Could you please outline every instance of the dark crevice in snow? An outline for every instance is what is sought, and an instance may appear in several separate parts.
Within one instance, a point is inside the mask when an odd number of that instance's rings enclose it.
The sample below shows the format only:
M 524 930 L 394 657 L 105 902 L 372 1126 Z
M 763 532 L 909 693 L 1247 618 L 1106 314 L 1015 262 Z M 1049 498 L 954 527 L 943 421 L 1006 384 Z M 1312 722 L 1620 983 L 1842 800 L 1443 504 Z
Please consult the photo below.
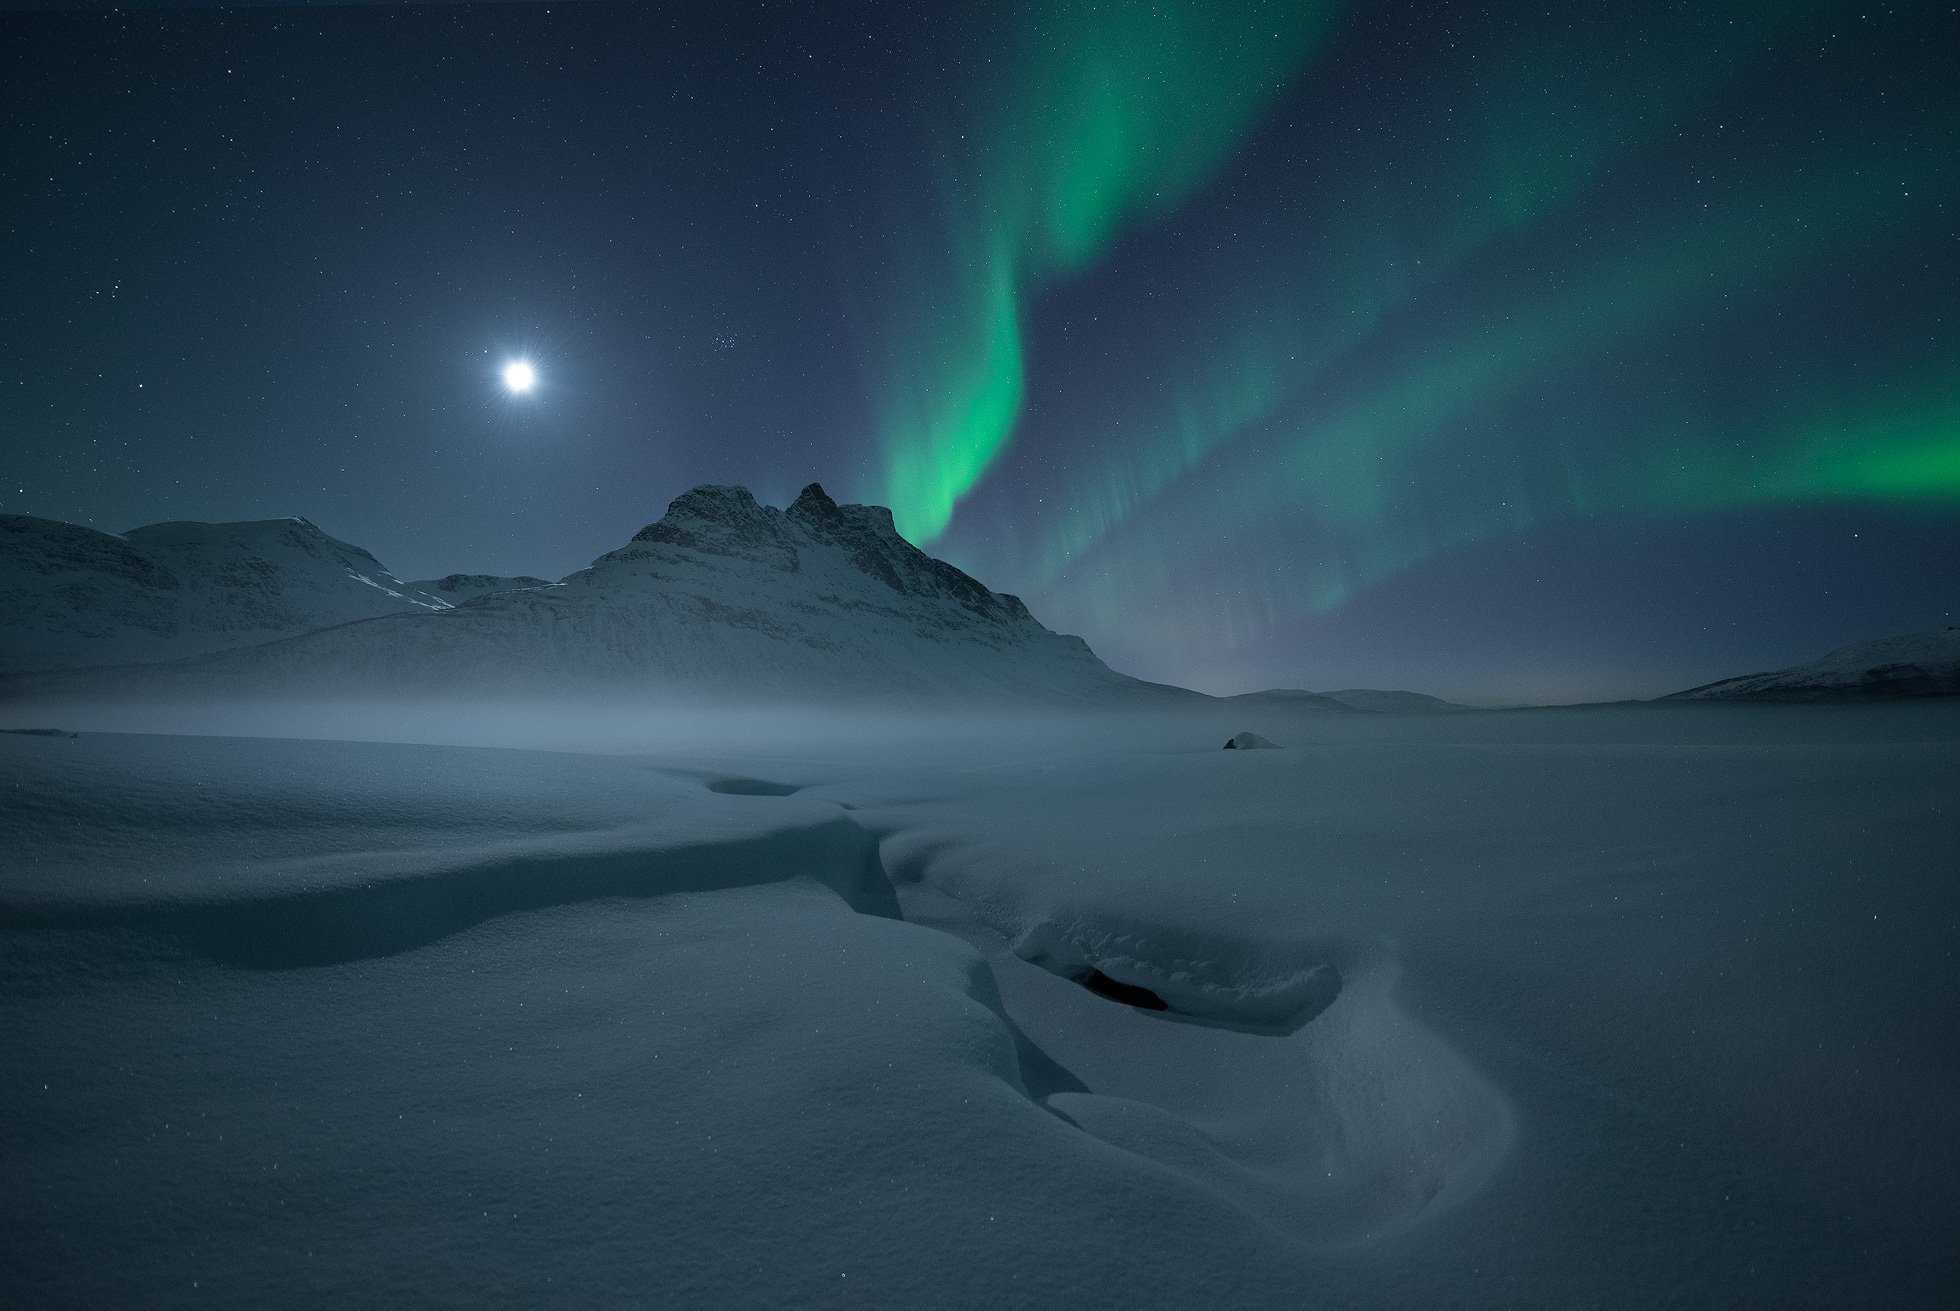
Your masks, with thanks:
M 1022 931 L 1006 945 L 1019 959 L 1097 994 L 1171 1020 L 1261 1036 L 1286 1037 L 1316 1019 L 1341 995 L 1344 980 L 1338 967 L 1325 956 L 1325 946 L 1303 947 L 1293 961 L 1268 965 L 1254 973 L 1230 966 L 1200 965 L 1169 945 L 1171 935 L 1101 924 L 1041 922 Z M 1238 955 L 1231 943 L 1213 942 L 1205 951 L 1221 961 Z
M 1112 1000 L 1141 1009 L 1156 1011 L 1166 1011 L 1171 1009 L 1164 1000 L 1150 989 L 1116 980 L 1103 973 L 1100 969 L 1093 969 L 1087 976 L 1078 980 L 1087 990 Z
M 729 795 L 762 796 L 782 797 L 792 795 L 802 790 L 801 786 L 758 779 L 739 777 L 712 778 L 703 785 L 711 792 Z

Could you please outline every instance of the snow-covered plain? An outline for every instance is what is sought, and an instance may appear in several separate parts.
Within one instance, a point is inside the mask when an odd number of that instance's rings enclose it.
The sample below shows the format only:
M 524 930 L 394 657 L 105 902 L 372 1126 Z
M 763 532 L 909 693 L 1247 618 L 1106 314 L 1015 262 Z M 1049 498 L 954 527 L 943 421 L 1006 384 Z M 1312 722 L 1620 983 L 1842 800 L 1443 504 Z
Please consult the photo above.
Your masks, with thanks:
M 25 1306 L 1922 1306 L 1951 1305 L 1960 1221 L 1959 704 L 1681 705 L 1413 716 L 1311 713 L 923 718 L 701 712 L 699 717 L 332 710 L 203 726 L 438 743 L 100 733 L 0 736 L 0 1178 L 0 1303 Z M 8 727 L 190 727 L 113 709 Z M 1273 738 L 1279 750 L 1219 751 L 1241 729 Z

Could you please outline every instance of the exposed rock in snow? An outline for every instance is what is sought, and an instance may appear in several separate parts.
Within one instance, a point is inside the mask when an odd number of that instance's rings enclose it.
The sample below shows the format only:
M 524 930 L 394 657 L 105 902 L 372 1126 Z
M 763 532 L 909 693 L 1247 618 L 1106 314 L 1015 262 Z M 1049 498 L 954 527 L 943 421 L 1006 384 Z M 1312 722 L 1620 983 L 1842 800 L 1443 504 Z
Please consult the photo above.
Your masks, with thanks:
M 399 581 L 367 551 L 331 537 L 303 518 L 216 524 L 178 522 L 154 524 L 117 535 L 34 516 L 0 515 L 0 648 L 0 671 L 69 668 L 165 660 L 273 640 L 324 627 L 382 615 L 447 609 L 450 603 Z
M 1079 638 L 1054 633 L 1037 622 L 1018 598 L 997 593 L 903 540 L 883 507 L 837 504 L 814 483 L 786 511 L 762 505 L 743 487 L 703 486 L 686 493 L 628 543 L 554 585 L 485 593 L 454 609 L 379 617 L 243 652 L 115 676 L 115 690 L 312 693 L 373 690 L 628 695 L 659 698 L 723 695 L 755 700 L 838 697 L 882 702 L 1032 700 L 1053 703 L 1207 704 L 1200 694 L 1134 680 L 1108 669 Z
M 489 593 L 550 585 L 548 580 L 527 576 L 499 576 L 483 574 L 453 573 L 439 579 L 411 581 L 407 587 L 441 599 L 455 605 Z
M 1277 749 L 1277 744 L 1257 734 L 1248 731 L 1238 733 L 1225 743 L 1224 749 L 1230 750 L 1239 749 Z
M 1776 671 L 1726 679 L 1676 693 L 1664 699 L 1851 700 L 1960 695 L 1960 628 L 1950 628 L 1859 643 L 1839 648 L 1811 662 Z

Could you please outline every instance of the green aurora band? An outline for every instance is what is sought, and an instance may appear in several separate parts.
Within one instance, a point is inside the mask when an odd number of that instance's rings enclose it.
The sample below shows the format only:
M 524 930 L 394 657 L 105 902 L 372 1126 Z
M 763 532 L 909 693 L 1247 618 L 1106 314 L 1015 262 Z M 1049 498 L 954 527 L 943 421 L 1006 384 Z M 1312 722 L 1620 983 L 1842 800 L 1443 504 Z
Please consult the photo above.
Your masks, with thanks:
M 1478 254 L 1544 226 L 1574 198 L 1754 61 L 1762 44 L 1857 6 L 1829 0 L 1711 7 L 1636 65 L 1614 57 L 1650 18 L 1631 6 L 1578 33 L 1553 28 L 1525 42 L 1491 40 L 1464 63 L 1483 71 L 1442 93 L 1471 106 L 1472 131 L 1409 146 L 1460 200 L 1457 208 L 1424 231 L 1410 216 L 1421 202 L 1406 195 L 1326 218 L 1339 233 L 1256 284 L 1231 288 L 1204 336 L 1225 349 L 1177 362 L 1164 390 L 1123 423 L 1124 439 L 1101 444 L 1108 456 L 1051 499 L 1066 509 L 1042 528 L 1046 539 L 1035 559 L 1014 562 L 1030 588 L 1046 587 L 1112 530 L 1145 510 L 1220 447 L 1259 431 L 1260 424 L 1310 392 L 1328 370 L 1352 358 L 1375 334 L 1421 306 L 1423 295 Z M 1543 69 L 1559 69 L 1560 98 L 1553 103 L 1542 94 Z M 1358 174 L 1344 182 L 1356 194 L 1369 190 L 1371 179 Z
M 1823 369 L 1752 408 L 1753 418 L 1710 431 L 1696 401 L 1648 397 L 1639 408 L 1577 407 L 1566 443 L 1534 413 L 1534 400 L 1571 381 L 1610 373 L 1616 358 L 1705 315 L 1736 314 L 1742 331 L 1754 314 L 1801 298 L 1820 261 L 1863 240 L 1881 241 L 1926 216 L 1899 187 L 1847 168 L 1781 199 L 1702 217 L 1623 248 L 1611 260 L 1557 290 L 1492 304 L 1480 322 L 1442 335 L 1354 393 L 1275 430 L 1256 456 L 1211 461 L 1159 502 L 1151 519 L 1125 521 L 1102 535 L 1090 569 L 1057 569 L 1050 588 L 1097 623 L 1114 623 L 1135 594 L 1192 594 L 1182 575 L 1206 562 L 1199 533 L 1177 532 L 1177 552 L 1159 550 L 1162 515 L 1184 523 L 1232 522 L 1244 591 L 1190 602 L 1191 623 L 1245 641 L 1292 616 L 1338 609 L 1358 590 L 1443 553 L 1559 518 L 1689 515 L 1746 506 L 1866 499 L 1960 505 L 1960 402 L 1954 401 L 1960 343 L 1935 343 L 1922 355 L 1862 369 Z M 1243 539 L 1280 524 L 1310 526 L 1323 551 L 1318 559 L 1271 559 L 1244 550 Z M 1124 580 L 1114 593 L 1099 586 L 1106 571 Z
M 899 287 L 908 300 L 888 324 L 885 376 L 893 380 L 880 419 L 886 458 L 884 498 L 907 536 L 926 543 L 943 533 L 959 501 L 1008 447 L 1026 387 L 1022 326 L 1029 302 L 1045 286 L 1092 266 L 1125 227 L 1175 208 L 1212 176 L 1306 60 L 1341 7 L 1332 0 L 1308 0 L 1272 7 L 1249 0 L 1186 0 L 1154 6 L 1079 2 L 1026 6 L 1009 16 L 1015 31 L 1002 84 L 975 92 L 977 122 L 945 144 L 937 207 L 935 258 L 915 254 Z
M 1857 7 L 1820 1 L 1730 6 L 1668 29 L 1640 62 L 1614 61 L 1640 16 L 1607 16 L 1618 43 L 1560 29 L 1522 44 L 1488 40 L 1476 80 L 1449 89 L 1475 127 L 1434 131 L 1414 144 L 1421 184 L 1404 196 L 1348 178 L 1364 201 L 1316 217 L 1316 241 L 1192 300 L 1195 348 L 1169 361 L 1112 422 L 1095 460 L 1060 471 L 1022 540 L 948 541 L 955 558 L 1107 623 L 1138 597 L 1187 581 L 1206 536 L 1166 524 L 1233 523 L 1233 552 L 1263 532 L 1309 528 L 1320 558 L 1251 558 L 1242 589 L 1199 606 L 1192 620 L 1229 639 L 1301 613 L 1331 610 L 1361 588 L 1440 553 L 1559 518 L 1693 513 L 1735 506 L 1860 498 L 1953 504 L 1960 496 L 1955 344 L 1941 340 L 1892 361 L 1798 360 L 1794 376 L 1745 387 L 1748 412 L 1713 430 L 1691 397 L 1567 398 L 1575 379 L 1612 377 L 1623 359 L 1715 322 L 1747 335 L 1763 315 L 1802 316 L 1808 284 L 1856 277 L 1864 254 L 1945 223 L 1960 199 L 1947 147 L 1960 140 L 1951 99 L 1850 124 L 1823 123 L 1665 201 L 1616 221 L 1603 240 L 1575 241 L 1574 210 L 1599 206 L 1652 145 L 1688 124 L 1710 133 L 1723 92 L 1764 62 L 1787 58 Z M 1009 441 L 1022 396 L 1022 330 L 1028 294 L 1105 254 L 1120 224 L 1155 209 L 1112 203 L 1078 240 L 1047 248 L 1019 226 L 959 330 L 1005 349 L 962 357 L 1012 365 L 1011 383 L 936 386 L 948 408 L 906 431 L 962 435 L 965 440 L 895 442 L 892 495 L 914 494 L 900 520 L 935 536 Z M 1553 276 L 1498 287 L 1464 314 L 1451 277 L 1535 242 L 1584 250 Z M 1215 157 L 1157 200 L 1184 200 L 1220 163 Z M 1568 69 L 1557 105 L 1545 104 L 1542 69 Z M 1425 215 L 1420 196 L 1436 192 L 1454 201 Z

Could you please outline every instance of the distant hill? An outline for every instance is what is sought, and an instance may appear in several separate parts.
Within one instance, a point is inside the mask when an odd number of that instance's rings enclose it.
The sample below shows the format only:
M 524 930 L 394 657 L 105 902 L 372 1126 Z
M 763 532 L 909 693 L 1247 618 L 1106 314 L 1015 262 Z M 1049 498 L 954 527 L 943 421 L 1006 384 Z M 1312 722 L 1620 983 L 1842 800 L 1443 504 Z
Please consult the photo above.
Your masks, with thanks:
M 1806 701 L 1891 699 L 1928 696 L 1960 695 L 1960 627 L 1873 640 L 1838 648 L 1811 662 L 1775 671 L 1729 678 L 1673 694 L 1661 700 L 1755 700 Z
M 1228 701 L 1288 709 L 1300 709 L 1342 712 L 1359 711 L 1373 713 L 1436 713 L 1468 711 L 1472 708 L 1416 692 L 1387 690 L 1357 689 L 1320 693 L 1291 689 L 1273 689 L 1224 698 Z
M 332 537 L 305 519 L 219 523 L 161 522 L 118 535 L 35 516 L 3 515 L 0 526 L 0 672 L 103 666 L 166 660 L 270 641 L 350 621 L 386 615 L 445 611 L 453 603 L 401 582 L 367 551 Z
M 1323 694 L 1294 689 L 1271 689 L 1258 692 L 1237 694 L 1220 698 L 1224 702 L 1252 709 L 1268 708 L 1288 711 L 1299 710 L 1349 713 L 1355 708 Z
M 1420 693 L 1396 690 L 1347 689 L 1322 694 L 1330 699 L 1357 710 L 1387 713 L 1453 713 L 1469 711 L 1474 708 Z
M 500 576 L 481 574 L 454 573 L 438 579 L 412 581 L 407 586 L 425 594 L 438 597 L 454 605 L 489 593 L 550 585 L 549 580 L 527 576 Z

